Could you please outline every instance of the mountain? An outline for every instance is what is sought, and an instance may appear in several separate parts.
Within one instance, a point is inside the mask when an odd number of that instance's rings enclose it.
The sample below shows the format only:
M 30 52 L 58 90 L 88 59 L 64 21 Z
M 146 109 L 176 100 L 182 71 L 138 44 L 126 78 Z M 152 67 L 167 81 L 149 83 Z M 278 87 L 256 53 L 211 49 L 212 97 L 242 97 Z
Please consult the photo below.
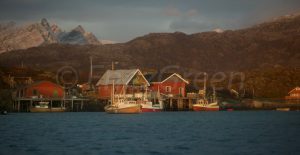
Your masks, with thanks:
M 101 44 L 105 45 L 106 44 L 116 44 L 117 42 L 110 40 L 100 40 Z
M 59 33 L 59 38 L 58 36 L 60 43 L 67 44 L 77 44 L 81 45 L 90 44 L 96 44 L 94 45 L 100 44 L 100 43 L 96 37 L 91 33 L 90 32 L 86 32 L 81 25 L 78 26 L 69 32 L 63 33 Z
M 120 63 L 115 68 L 128 68 L 155 69 L 178 69 L 182 72 L 186 73 L 186 77 L 193 82 L 193 76 L 187 77 L 191 74 L 197 75 L 197 72 L 202 71 L 213 73 L 219 72 L 223 73 L 238 72 L 243 72 L 247 74 L 246 82 L 248 86 L 257 88 L 257 93 L 264 97 L 283 95 L 290 89 L 300 84 L 300 79 L 294 77 L 299 73 L 300 63 L 300 16 L 290 16 L 287 18 L 280 18 L 244 29 L 232 31 L 233 30 L 205 32 L 188 35 L 180 32 L 170 33 L 153 33 L 142 36 L 125 43 L 98 46 L 96 45 L 83 45 L 85 46 L 74 45 L 54 44 L 26 49 L 2 53 L 0 56 L 0 66 L 5 67 L 20 66 L 21 62 L 28 67 L 55 72 L 61 67 L 66 65 L 70 65 L 76 68 L 79 72 L 81 76 L 86 78 L 89 66 L 89 57 L 93 56 L 94 63 L 97 67 L 98 75 L 110 68 L 111 61 L 117 61 Z M 278 88 L 276 93 L 271 92 L 264 94 L 268 90 L 272 91 L 272 88 Z M 81 31 L 81 28 L 76 29 L 76 31 Z M 254 82 L 258 85 L 252 86 Z M 277 76 L 281 79 L 277 80 Z
M 17 26 L 15 23 L 11 22 L 0 25 L 0 53 L 7 51 L 10 51 L 20 49 L 26 49 L 32 47 L 34 47 L 56 43 L 63 44 L 78 44 L 82 45 L 87 44 L 94 44 L 98 45 L 101 44 L 95 36 L 91 33 L 86 31 L 80 26 L 76 27 L 76 28 L 69 32 L 62 31 L 56 24 L 50 25 L 46 19 L 42 19 L 41 22 L 22 26 Z
M 44 44 L 57 43 L 57 40 L 51 30 L 49 23 L 44 19 L 39 23 L 36 23 L 28 25 L 22 26 L 15 26 L 17 25 L 10 23 L 6 24 L 2 24 L 5 26 L 0 26 L 0 53 L 2 52 L 14 50 L 19 49 L 26 49 L 26 48 L 39 46 Z

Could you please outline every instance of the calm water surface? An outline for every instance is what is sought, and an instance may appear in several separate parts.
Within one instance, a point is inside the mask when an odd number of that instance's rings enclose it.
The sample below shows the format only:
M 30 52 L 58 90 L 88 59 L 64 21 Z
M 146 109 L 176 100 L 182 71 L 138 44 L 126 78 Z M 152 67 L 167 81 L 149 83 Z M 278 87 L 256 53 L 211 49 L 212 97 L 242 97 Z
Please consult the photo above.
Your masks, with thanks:
M 148 113 L 133 115 L 114 115 L 103 113 L 16 113 L 0 116 L 0 134 L 1 138 L 0 143 L 0 154 L 68 154 L 137 154 L 141 155 L 146 154 L 300 154 L 300 112 L 257 111 L 259 112 L 180 112 Z

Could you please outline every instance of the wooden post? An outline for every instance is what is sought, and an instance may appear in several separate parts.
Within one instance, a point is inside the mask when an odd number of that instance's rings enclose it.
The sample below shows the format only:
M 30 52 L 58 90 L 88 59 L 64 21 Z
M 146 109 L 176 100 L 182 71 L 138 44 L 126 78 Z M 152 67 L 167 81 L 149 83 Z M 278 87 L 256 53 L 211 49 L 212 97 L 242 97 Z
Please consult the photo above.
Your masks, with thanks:
M 73 99 L 72 97 L 71 104 L 71 106 L 72 112 L 74 107 Z
M 20 100 L 18 100 L 18 107 L 17 108 L 19 113 L 20 111 Z
M 83 100 L 81 100 L 81 111 L 83 108 Z
M 192 110 L 193 108 L 192 99 L 188 99 L 189 105 L 189 110 Z
M 181 104 L 182 106 L 181 99 L 178 98 L 177 101 L 177 109 L 178 111 L 182 110 L 182 107 Z
M 31 109 L 33 105 L 33 101 L 31 100 L 30 100 L 30 107 Z
M 172 98 L 170 98 L 170 110 L 173 110 L 173 107 Z
M 50 111 L 52 111 L 52 98 L 50 101 Z
M 26 103 L 26 112 L 30 112 L 29 111 L 30 102 L 28 103 Z

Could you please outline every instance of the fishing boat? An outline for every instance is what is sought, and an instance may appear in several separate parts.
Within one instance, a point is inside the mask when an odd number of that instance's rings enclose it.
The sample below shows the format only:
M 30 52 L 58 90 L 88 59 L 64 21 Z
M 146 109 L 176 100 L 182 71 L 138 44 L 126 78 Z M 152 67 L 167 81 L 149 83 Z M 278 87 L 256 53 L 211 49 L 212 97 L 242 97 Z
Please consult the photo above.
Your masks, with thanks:
M 1 115 L 7 115 L 9 113 L 5 110 L 3 111 L 1 111 Z
M 290 108 L 276 108 L 276 111 L 290 111 Z
M 193 110 L 196 111 L 219 111 L 220 109 L 220 108 L 217 102 L 208 103 L 208 101 L 204 99 L 201 99 L 196 102 L 198 103 L 193 105 Z
M 203 90 L 200 90 L 199 93 L 199 95 L 201 91 L 203 95 L 203 99 L 198 99 L 196 104 L 193 105 L 193 110 L 196 111 L 219 111 L 220 109 L 219 104 L 218 106 L 218 101 L 216 99 L 215 87 L 213 87 L 213 98 L 211 102 L 209 102 L 206 98 L 206 73 L 205 75 L 205 79 L 204 86 Z
M 161 112 L 163 110 L 162 101 L 162 100 L 157 101 L 160 103 L 156 104 L 152 104 L 154 103 L 150 101 L 146 101 L 141 104 L 142 108 L 142 112 Z
M 129 101 L 121 99 L 122 100 L 112 102 L 112 103 L 104 107 L 104 108 L 107 113 L 114 114 L 137 114 L 142 112 L 141 105 L 136 103 L 136 101 Z
M 125 94 L 125 91 L 123 96 L 116 96 L 114 93 L 114 82 L 113 80 L 113 84 L 112 91 L 111 100 L 110 104 L 106 105 L 104 108 L 105 112 L 109 113 L 110 114 L 137 114 L 142 112 L 142 108 L 141 104 L 137 103 L 137 101 L 128 99 Z
M 145 96 L 147 96 L 147 90 L 146 88 L 146 92 L 143 99 L 142 104 L 141 102 L 142 108 L 142 112 L 161 112 L 163 109 L 163 101 L 160 95 L 159 88 L 156 95 L 156 97 L 153 101 L 153 102 L 148 100 Z
M 49 107 L 49 102 L 47 101 L 40 101 L 39 103 L 34 106 L 30 108 L 30 112 L 63 112 L 65 111 L 65 107 Z

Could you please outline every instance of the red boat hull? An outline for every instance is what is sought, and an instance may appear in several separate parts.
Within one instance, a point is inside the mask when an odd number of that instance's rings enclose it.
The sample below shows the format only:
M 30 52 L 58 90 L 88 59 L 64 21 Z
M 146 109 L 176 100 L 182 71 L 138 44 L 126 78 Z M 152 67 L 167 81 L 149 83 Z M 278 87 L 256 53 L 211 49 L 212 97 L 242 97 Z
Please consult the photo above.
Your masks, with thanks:
M 142 108 L 142 112 L 161 112 L 163 110 L 161 109 L 147 108 Z
M 193 110 L 196 111 L 219 111 L 220 108 L 218 107 L 203 107 L 193 106 Z

